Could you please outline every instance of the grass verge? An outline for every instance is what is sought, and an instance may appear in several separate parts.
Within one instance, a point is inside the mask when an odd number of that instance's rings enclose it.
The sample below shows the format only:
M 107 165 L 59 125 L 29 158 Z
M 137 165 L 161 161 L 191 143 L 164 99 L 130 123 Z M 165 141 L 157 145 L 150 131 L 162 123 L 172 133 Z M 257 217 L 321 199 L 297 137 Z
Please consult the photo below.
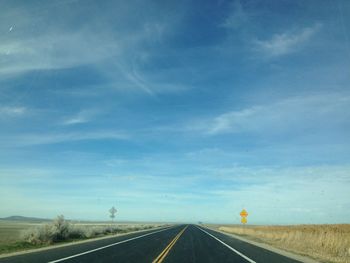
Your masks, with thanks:
M 216 226 L 215 228 L 221 231 L 238 235 L 254 241 L 265 243 L 278 248 L 298 254 L 310 257 L 322 262 L 346 263 L 350 263 L 350 224 L 338 224 L 334 225 L 304 225 L 282 226 Z

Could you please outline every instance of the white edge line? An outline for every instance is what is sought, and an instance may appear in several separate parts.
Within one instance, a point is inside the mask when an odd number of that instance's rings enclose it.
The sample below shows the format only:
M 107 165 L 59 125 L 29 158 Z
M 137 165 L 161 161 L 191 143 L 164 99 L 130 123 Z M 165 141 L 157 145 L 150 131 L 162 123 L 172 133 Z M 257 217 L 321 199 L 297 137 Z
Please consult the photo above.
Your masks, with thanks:
M 196 227 L 213 238 L 228 248 L 233 251 L 237 254 L 245 259 L 249 262 L 253 263 L 257 263 L 257 262 L 249 258 L 237 250 L 233 248 L 219 239 L 213 235 L 209 233 L 201 228 L 197 226 Z
M 164 229 L 149 233 L 139 236 L 135 237 L 125 240 L 121 241 L 111 244 L 105 246 L 90 250 L 77 254 L 63 258 L 47 262 L 50 263 L 54 263 L 63 261 L 69 259 L 77 257 L 94 252 L 100 250 L 113 246 L 123 243 L 124 243 L 137 239 L 150 235 L 164 231 L 169 229 L 173 227 L 169 227 L 169 228 Z

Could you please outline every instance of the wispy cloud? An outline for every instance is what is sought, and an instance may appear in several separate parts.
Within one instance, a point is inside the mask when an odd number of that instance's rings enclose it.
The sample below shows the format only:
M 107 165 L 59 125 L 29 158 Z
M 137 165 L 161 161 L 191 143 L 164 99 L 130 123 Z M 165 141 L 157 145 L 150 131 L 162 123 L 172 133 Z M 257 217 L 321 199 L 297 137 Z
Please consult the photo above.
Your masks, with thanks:
M 347 110 L 350 106 L 350 96 L 342 94 L 326 94 L 324 95 L 319 95 L 303 97 L 296 97 L 277 101 L 273 103 L 267 104 L 256 105 L 239 110 L 226 112 L 210 119 L 202 120 L 190 123 L 186 129 L 196 131 L 200 130 L 209 135 L 228 133 L 251 132 L 255 132 L 259 133 L 267 131 L 273 133 L 287 131 L 292 127 L 294 131 L 300 129 L 318 128 L 322 127 L 334 128 L 343 123 L 348 123 L 348 117 Z M 323 120 L 328 120 L 327 124 Z
M 19 147 L 35 145 L 54 144 L 67 142 L 78 141 L 101 140 L 125 140 L 131 137 L 127 134 L 122 132 L 116 131 L 96 131 L 92 132 L 70 132 L 62 133 L 40 134 L 28 134 L 8 136 L 2 136 L 0 143 L 3 147 Z
M 93 19 L 83 22 L 79 21 L 73 28 L 70 23 L 61 20 L 56 24 L 46 25 L 34 14 L 44 12 L 40 9 L 34 9 L 32 13 L 24 8 L 9 8 L 8 13 L 12 13 L 12 17 L 19 19 L 5 35 L 0 36 L 0 77 L 9 77 L 32 71 L 42 71 L 72 68 L 82 66 L 93 67 L 95 71 L 105 77 L 111 83 L 116 83 L 119 89 L 128 89 L 132 88 L 140 90 L 150 95 L 160 92 L 165 92 L 177 90 L 183 90 L 183 85 L 172 85 L 170 89 L 162 86 L 169 85 L 169 79 L 167 82 L 152 79 L 142 70 L 142 66 L 150 60 L 153 56 L 158 54 L 159 49 L 153 48 L 162 43 L 168 32 L 171 32 L 172 23 L 176 23 L 176 19 L 170 19 L 150 17 L 143 17 L 141 22 L 134 26 L 129 27 L 130 17 L 122 13 L 108 15 L 119 17 L 118 22 L 112 28 L 108 19 Z M 55 16 L 63 9 L 67 17 L 74 20 L 74 16 L 80 13 L 73 9 L 67 12 L 64 5 L 50 3 L 42 16 L 42 20 L 48 19 L 48 14 Z M 124 6 L 131 9 L 140 7 L 131 3 Z M 33 34 L 25 34 L 26 30 Z
M 143 75 L 135 66 L 129 71 L 122 69 L 122 71 L 127 80 L 132 84 L 127 86 L 141 90 L 152 96 L 155 96 L 159 94 L 170 93 L 174 93 L 186 91 L 192 88 L 190 85 L 186 85 L 177 83 L 172 83 L 166 82 L 162 80 L 152 80 L 152 77 L 147 77 Z
M 60 123 L 63 125 L 72 125 L 85 123 L 89 122 L 100 113 L 96 110 L 83 110 L 74 115 L 66 118 Z
M 123 70 L 123 72 L 126 77 L 133 85 L 151 95 L 154 95 L 154 93 L 150 87 L 150 86 L 145 80 L 139 73 L 136 69 L 135 66 L 133 66 L 131 71 L 129 72 Z
M 229 29 L 235 29 L 239 28 L 249 21 L 249 15 L 243 8 L 242 4 L 240 0 L 236 0 L 231 3 L 231 6 L 230 13 L 226 18 L 223 23 L 222 26 Z
M 0 46 L 0 56 L 2 59 L 2 63 L 0 63 L 0 74 L 16 74 L 34 70 L 45 70 L 67 68 L 92 63 L 96 63 L 118 53 L 119 48 L 118 44 L 113 42 L 102 36 L 98 36 L 91 32 L 79 31 L 81 32 L 58 32 L 48 35 L 43 35 L 32 37 L 25 37 L 12 40 L 5 40 Z
M 310 27 L 306 27 L 301 29 L 274 35 L 269 39 L 265 40 L 255 40 L 255 47 L 257 51 L 268 57 L 275 57 L 285 55 L 297 51 L 302 45 L 308 41 L 320 30 L 321 26 L 320 23 Z
M 0 118 L 5 117 L 12 117 L 21 116 L 27 113 L 28 112 L 27 108 L 23 107 L 12 107 L 6 106 L 4 107 L 0 107 Z
M 12 3 L 5 4 L 1 13 L 11 30 L 0 36 L 0 75 L 15 75 L 34 70 L 46 70 L 68 68 L 87 64 L 96 63 L 104 59 L 117 54 L 120 49 L 119 45 L 114 38 L 92 19 L 87 23 L 81 24 L 77 22 L 73 27 L 71 22 L 74 20 L 74 15 L 79 13 L 69 6 L 76 3 L 73 2 L 63 2 L 61 3 L 48 3 L 43 7 L 39 7 L 35 5 L 16 5 Z M 58 19 L 64 13 L 68 21 Z M 47 23 L 51 18 L 56 19 L 56 23 Z

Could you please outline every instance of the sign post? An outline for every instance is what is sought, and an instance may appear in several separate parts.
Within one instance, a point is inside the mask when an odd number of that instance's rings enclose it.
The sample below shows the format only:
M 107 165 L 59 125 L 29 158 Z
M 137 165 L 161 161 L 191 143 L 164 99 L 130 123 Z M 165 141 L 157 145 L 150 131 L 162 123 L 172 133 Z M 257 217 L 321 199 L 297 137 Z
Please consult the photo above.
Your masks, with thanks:
M 241 218 L 241 222 L 242 224 L 246 224 L 247 223 L 247 219 L 248 213 L 244 208 L 240 213 Z
M 114 221 L 115 215 L 117 211 L 114 206 L 109 210 L 110 216 L 111 220 L 112 218 L 112 224 Z

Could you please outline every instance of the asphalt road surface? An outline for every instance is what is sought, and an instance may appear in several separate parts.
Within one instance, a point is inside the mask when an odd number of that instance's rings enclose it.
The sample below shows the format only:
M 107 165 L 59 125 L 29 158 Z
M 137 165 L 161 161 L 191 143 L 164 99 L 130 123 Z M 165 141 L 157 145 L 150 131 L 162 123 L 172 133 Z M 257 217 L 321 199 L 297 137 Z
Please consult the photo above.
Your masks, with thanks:
M 36 263 L 47 262 L 54 263 L 62 262 L 67 263 L 80 262 L 95 263 L 112 262 L 140 263 L 144 262 L 151 263 L 158 263 L 162 262 L 169 263 L 178 263 L 197 262 L 204 263 L 208 262 L 219 263 L 231 262 L 284 263 L 294 263 L 299 261 L 294 260 L 231 237 L 205 228 L 194 225 L 181 225 L 168 228 L 154 230 L 117 237 L 100 240 L 37 252 L 9 257 L 0 259 L 0 262 L 13 263 L 25 262 L 26 263 Z

